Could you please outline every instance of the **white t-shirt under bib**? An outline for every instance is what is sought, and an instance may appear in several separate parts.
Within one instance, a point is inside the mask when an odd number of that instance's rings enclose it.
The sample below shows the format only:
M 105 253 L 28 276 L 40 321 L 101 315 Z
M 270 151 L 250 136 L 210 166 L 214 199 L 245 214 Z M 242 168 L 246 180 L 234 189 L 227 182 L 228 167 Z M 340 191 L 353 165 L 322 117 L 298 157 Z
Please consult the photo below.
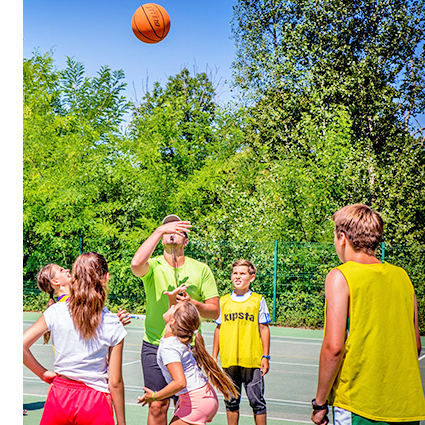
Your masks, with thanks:
M 262 296 L 260 303 L 259 313 L 258 318 L 258 322 L 261 324 L 266 324 L 271 322 L 270 314 L 269 313 L 265 299 Z M 233 290 L 231 294 L 231 299 L 236 302 L 243 302 L 249 299 L 253 292 L 250 290 L 243 295 L 236 295 Z M 219 325 L 221 324 L 221 308 L 220 313 L 218 317 L 215 321 L 216 324 Z

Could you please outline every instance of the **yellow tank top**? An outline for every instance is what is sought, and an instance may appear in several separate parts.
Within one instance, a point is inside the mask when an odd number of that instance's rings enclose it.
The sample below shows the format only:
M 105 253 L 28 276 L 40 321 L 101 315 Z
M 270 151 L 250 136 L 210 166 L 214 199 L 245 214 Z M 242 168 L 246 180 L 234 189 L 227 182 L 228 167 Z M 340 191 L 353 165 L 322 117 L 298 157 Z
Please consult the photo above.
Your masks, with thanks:
M 226 368 L 232 366 L 240 366 L 248 368 L 260 368 L 263 352 L 263 348 L 259 330 L 258 318 L 261 299 L 261 295 L 253 292 L 251 296 L 244 302 L 237 302 L 232 300 L 229 294 L 220 298 L 221 320 L 219 339 L 221 366 Z
M 380 264 L 362 264 L 350 261 L 336 268 L 344 274 L 348 283 L 350 294 L 350 321 L 349 334 L 345 343 L 345 352 L 342 365 L 330 395 L 330 404 L 343 408 L 371 420 L 391 422 L 425 420 L 425 402 L 420 373 L 414 326 L 414 290 L 409 277 L 403 269 L 386 263 Z

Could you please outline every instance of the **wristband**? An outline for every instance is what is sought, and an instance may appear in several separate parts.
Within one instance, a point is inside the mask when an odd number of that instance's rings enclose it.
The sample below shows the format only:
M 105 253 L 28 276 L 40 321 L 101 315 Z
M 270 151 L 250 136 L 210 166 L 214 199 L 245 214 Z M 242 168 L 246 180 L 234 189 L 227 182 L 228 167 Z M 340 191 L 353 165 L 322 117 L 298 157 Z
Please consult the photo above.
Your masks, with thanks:
M 312 403 L 313 410 L 327 410 L 328 412 L 328 406 L 327 401 L 322 405 L 317 405 L 316 403 L 316 399 L 313 399 L 311 403 Z
M 153 401 L 157 401 L 154 396 L 154 395 L 156 391 L 155 390 L 152 394 L 152 397 Z
M 262 358 L 265 358 L 269 360 L 271 359 L 271 356 L 269 355 L 263 355 Z

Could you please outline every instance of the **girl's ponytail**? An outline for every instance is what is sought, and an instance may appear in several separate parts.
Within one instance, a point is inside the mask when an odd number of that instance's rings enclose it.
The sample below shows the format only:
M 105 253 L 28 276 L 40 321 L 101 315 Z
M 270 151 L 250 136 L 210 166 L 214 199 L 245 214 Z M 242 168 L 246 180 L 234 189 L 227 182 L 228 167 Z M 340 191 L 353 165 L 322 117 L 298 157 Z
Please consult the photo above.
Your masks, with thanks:
M 209 382 L 214 386 L 222 393 L 226 400 L 230 400 L 231 396 L 237 398 L 239 394 L 230 377 L 219 367 L 217 363 L 208 352 L 205 347 L 204 341 L 202 336 L 198 331 L 201 321 L 199 313 L 195 306 L 189 302 L 183 302 L 178 304 L 174 312 L 175 324 L 171 326 L 174 335 L 184 344 L 191 344 L 194 335 L 195 344 L 193 354 L 200 368 L 203 369 Z
M 54 268 L 52 268 L 56 265 L 52 263 L 45 266 L 41 269 L 37 275 L 37 284 L 40 290 L 44 292 L 49 294 L 49 300 L 45 310 L 55 303 L 54 297 L 54 289 L 52 285 L 51 286 L 51 281 L 55 276 Z M 49 331 L 44 334 L 43 338 L 44 340 L 44 344 L 47 344 L 49 342 L 51 333 Z
M 232 395 L 236 399 L 239 394 L 231 378 L 219 367 L 217 363 L 208 352 L 205 347 L 204 340 L 200 332 L 195 332 L 195 343 L 194 356 L 198 364 L 204 371 L 209 382 L 221 392 L 226 400 L 230 400 Z
M 79 334 L 84 340 L 88 340 L 97 336 L 97 332 L 102 321 L 102 311 L 106 301 L 106 294 L 105 287 L 108 275 L 108 266 L 105 258 L 100 254 L 92 252 L 86 252 L 77 257 L 72 269 L 72 279 L 70 285 L 70 297 L 67 302 L 69 311 L 75 327 Z

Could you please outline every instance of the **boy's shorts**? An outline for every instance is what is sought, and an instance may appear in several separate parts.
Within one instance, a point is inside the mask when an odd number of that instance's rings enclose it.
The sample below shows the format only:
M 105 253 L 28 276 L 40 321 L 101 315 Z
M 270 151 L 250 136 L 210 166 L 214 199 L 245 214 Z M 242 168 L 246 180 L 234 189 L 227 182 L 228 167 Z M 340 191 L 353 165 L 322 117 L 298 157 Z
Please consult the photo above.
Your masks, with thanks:
M 230 368 L 222 368 L 232 379 L 239 393 L 241 394 L 242 383 L 244 385 L 245 391 L 251 407 L 254 413 L 258 415 L 266 413 L 266 402 L 264 398 L 264 381 L 260 368 L 247 368 L 239 366 L 231 366 Z M 225 400 L 226 410 L 229 411 L 238 411 L 240 403 L 241 395 L 237 398 L 233 398 L 229 401 Z
M 96 425 L 115 425 L 112 405 L 112 399 L 110 394 L 99 391 L 87 386 L 81 382 L 70 380 L 57 376 L 49 388 L 40 425 L 83 425 L 87 424 Z
M 339 407 L 333 407 L 333 419 L 334 425 L 396 425 L 419 425 L 419 421 L 403 422 L 391 422 L 373 421 L 358 415 L 346 410 Z
M 218 401 L 217 394 L 208 382 L 206 385 L 200 388 L 180 395 L 174 414 L 174 415 L 183 421 L 191 424 L 204 425 L 208 422 L 211 422 L 218 410 Z

